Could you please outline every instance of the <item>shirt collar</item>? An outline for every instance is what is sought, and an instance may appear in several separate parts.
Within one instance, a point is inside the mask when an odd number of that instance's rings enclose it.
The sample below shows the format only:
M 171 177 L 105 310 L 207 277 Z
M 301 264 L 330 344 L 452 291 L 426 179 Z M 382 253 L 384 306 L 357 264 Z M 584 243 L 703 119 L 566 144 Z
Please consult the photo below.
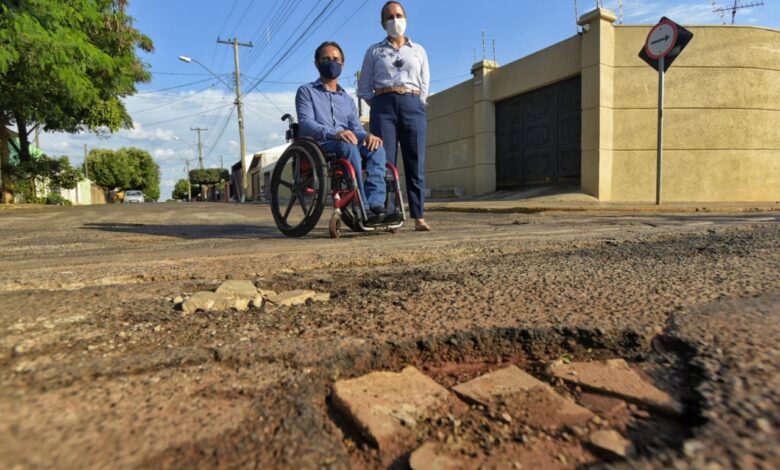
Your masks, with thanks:
M 407 35 L 406 37 L 406 41 L 402 47 L 405 46 L 413 47 L 415 45 L 414 44 L 411 39 Z M 386 46 L 393 47 L 390 43 L 389 38 L 385 37 L 385 38 L 381 44 Z
M 314 83 L 313 81 L 313 86 L 321 89 L 327 92 L 334 93 L 338 93 L 340 94 L 345 92 L 345 91 L 341 86 L 340 84 L 337 84 L 337 91 L 334 92 L 325 88 L 324 84 L 321 79 L 322 78 L 318 78 Z

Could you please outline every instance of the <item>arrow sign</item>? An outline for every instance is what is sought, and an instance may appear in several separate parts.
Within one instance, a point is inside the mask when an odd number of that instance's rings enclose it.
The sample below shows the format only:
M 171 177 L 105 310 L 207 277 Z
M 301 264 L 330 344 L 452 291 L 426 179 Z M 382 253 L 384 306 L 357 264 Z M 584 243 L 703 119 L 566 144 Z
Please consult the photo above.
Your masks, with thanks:
M 659 68 L 659 59 L 664 56 L 664 71 L 666 71 L 692 38 L 693 34 L 689 31 L 668 18 L 663 17 L 651 30 L 639 55 L 643 60 L 656 70 Z
M 661 42 L 663 42 L 668 41 L 668 40 L 670 37 L 671 36 L 667 35 L 662 38 L 651 42 L 651 45 L 655 45 Z

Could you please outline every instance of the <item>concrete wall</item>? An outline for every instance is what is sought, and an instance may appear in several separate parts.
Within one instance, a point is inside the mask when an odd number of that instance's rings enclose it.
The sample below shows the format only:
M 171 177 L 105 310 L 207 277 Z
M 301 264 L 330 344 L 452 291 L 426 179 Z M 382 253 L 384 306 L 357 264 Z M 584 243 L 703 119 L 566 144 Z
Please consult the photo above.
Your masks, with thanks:
M 754 27 L 720 26 L 687 27 L 695 36 L 667 73 L 664 124 L 664 154 L 662 196 L 664 201 L 780 201 L 780 31 Z M 638 58 L 637 53 L 649 30 L 649 26 L 616 26 L 615 31 L 614 70 L 614 138 L 612 146 L 611 201 L 654 201 L 655 185 L 658 74 Z
M 583 191 L 605 201 L 655 201 L 657 92 L 658 74 L 637 56 L 651 26 L 614 26 L 615 14 L 599 8 L 581 17 L 580 22 L 587 30 L 581 34 L 502 67 L 490 61 L 478 62 L 472 69 L 472 79 L 430 97 L 426 176 L 429 189 L 460 187 L 469 195 L 495 191 L 495 102 L 580 74 L 582 79 L 582 161 L 581 186 Z M 780 201 L 780 31 L 756 27 L 701 26 L 691 28 L 694 38 L 666 75 L 663 201 Z

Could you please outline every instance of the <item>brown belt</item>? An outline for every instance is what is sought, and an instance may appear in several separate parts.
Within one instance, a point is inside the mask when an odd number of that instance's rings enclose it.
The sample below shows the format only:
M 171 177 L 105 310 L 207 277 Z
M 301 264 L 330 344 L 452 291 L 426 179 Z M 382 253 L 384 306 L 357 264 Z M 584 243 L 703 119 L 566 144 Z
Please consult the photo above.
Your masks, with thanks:
M 378 96 L 389 93 L 406 94 L 410 94 L 418 96 L 421 94 L 419 90 L 403 87 L 388 87 L 386 88 L 379 88 L 375 90 L 375 96 Z

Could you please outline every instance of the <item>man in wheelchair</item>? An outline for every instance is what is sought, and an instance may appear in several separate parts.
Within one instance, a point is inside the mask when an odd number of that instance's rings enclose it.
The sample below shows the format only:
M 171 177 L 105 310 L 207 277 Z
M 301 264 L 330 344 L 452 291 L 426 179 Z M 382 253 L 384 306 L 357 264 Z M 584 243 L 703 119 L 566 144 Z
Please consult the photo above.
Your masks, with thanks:
M 386 158 L 382 140 L 378 137 L 366 132 L 361 126 L 355 102 L 338 83 L 344 62 L 344 56 L 341 48 L 336 42 L 325 42 L 315 50 L 315 64 L 321 77 L 314 82 L 303 85 L 298 89 L 296 97 L 296 111 L 298 116 L 300 136 L 314 139 L 324 152 L 337 154 L 347 159 L 356 170 L 356 177 L 361 199 L 367 208 L 368 224 L 379 224 L 385 219 L 385 207 L 386 187 L 384 178 L 386 165 Z M 365 168 L 367 175 L 364 182 L 361 173 L 361 157 L 365 158 Z

